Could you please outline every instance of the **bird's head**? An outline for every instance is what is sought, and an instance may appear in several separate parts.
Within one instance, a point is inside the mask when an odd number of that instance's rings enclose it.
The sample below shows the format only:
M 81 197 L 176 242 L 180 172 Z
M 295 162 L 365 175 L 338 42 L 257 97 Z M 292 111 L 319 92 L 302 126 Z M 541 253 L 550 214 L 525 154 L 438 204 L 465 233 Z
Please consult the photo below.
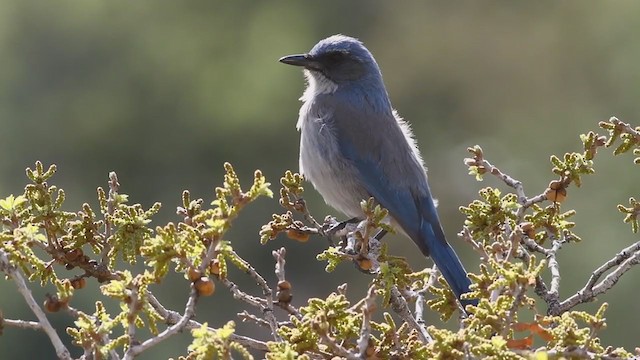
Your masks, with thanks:
M 318 80 L 329 80 L 337 85 L 367 79 L 381 79 L 380 71 L 375 60 L 367 48 L 358 40 L 354 38 L 342 35 L 334 35 L 318 42 L 307 54 L 299 54 L 282 57 L 279 61 L 285 64 L 304 67 L 308 72 L 309 75 Z

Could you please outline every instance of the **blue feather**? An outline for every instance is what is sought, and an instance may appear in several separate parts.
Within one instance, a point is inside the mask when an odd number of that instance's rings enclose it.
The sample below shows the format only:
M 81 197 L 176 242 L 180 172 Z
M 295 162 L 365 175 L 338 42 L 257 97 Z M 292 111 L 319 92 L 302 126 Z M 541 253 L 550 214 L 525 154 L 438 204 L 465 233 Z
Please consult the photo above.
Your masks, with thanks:
M 300 110 L 298 126 L 301 132 L 300 167 L 306 178 L 311 181 L 328 204 L 351 217 L 363 217 L 360 201 L 371 196 L 381 205 L 387 209 L 397 225 L 415 242 L 425 256 L 430 255 L 457 297 L 469 291 L 470 281 L 457 255 L 446 241 L 429 188 L 425 168 L 409 125 L 394 112 L 387 94 L 379 67 L 372 55 L 359 40 L 341 35 L 336 35 L 320 41 L 309 53 L 283 57 L 280 61 L 286 64 L 304 67 L 308 85 L 302 98 L 304 104 Z M 475 301 L 461 301 L 465 304 Z
M 464 268 L 456 253 L 447 242 L 439 220 L 434 202 L 428 188 L 425 194 L 413 194 L 408 188 L 399 188 L 389 182 L 378 163 L 361 156 L 346 142 L 340 142 L 340 148 L 344 156 L 351 161 L 361 175 L 360 179 L 371 196 L 385 208 L 420 249 L 423 254 L 431 257 L 458 299 L 464 293 L 469 292 L 470 281 Z M 471 304 L 478 305 L 476 300 L 460 300 L 463 305 Z

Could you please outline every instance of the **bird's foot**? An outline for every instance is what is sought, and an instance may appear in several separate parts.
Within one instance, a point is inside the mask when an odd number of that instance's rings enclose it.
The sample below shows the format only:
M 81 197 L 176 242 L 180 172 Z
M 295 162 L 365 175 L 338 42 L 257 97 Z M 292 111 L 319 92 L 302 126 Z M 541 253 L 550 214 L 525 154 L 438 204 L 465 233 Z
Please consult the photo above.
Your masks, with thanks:
M 381 229 L 374 237 L 376 240 L 381 241 L 382 239 L 388 232 L 387 230 Z
M 352 218 L 341 222 L 337 222 L 332 216 L 330 219 L 325 219 L 325 223 L 323 225 L 323 231 L 326 235 L 331 236 L 340 236 L 344 234 L 337 234 L 345 229 L 347 225 L 357 223 L 361 221 L 360 219 L 356 218 Z

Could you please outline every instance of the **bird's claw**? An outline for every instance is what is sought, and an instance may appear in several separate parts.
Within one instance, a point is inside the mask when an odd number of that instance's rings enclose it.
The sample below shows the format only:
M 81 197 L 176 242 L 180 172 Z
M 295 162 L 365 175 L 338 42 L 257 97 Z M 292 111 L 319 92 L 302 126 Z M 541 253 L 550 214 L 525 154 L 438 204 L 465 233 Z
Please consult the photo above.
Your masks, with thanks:
M 347 225 L 357 223 L 361 220 L 357 218 L 352 218 L 344 221 L 338 222 L 334 218 L 326 219 L 323 225 L 322 229 L 326 236 L 339 236 L 343 234 L 338 235 L 337 233 L 345 229 Z

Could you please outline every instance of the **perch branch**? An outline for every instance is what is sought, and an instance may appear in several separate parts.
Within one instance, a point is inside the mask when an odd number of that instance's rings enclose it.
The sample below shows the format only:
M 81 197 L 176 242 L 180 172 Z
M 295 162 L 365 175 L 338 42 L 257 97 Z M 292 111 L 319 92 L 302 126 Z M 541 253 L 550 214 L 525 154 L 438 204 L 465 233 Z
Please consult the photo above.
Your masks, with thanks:
M 28 306 L 37 317 L 40 328 L 46 333 L 55 349 L 58 358 L 63 359 L 72 359 L 69 351 L 65 346 L 55 330 L 50 323 L 46 315 L 37 303 L 28 287 L 27 286 L 24 278 L 19 270 L 11 264 L 8 256 L 6 252 L 0 249 L 0 270 L 8 275 L 14 282 L 20 293 L 24 298 Z

